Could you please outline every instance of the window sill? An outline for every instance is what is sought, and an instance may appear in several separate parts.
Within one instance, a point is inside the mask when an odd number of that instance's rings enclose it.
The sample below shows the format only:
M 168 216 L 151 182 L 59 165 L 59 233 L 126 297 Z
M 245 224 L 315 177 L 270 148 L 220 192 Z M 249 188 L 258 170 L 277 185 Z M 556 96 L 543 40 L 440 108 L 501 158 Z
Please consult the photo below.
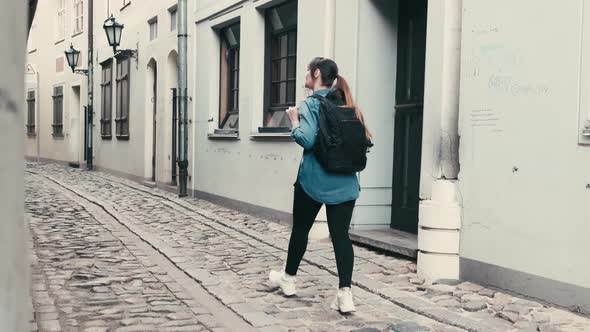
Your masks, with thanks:
M 128 7 L 130 6 L 131 2 L 128 2 L 128 3 L 121 7 L 120 11 L 122 11 Z
M 211 140 L 222 140 L 235 141 L 239 141 L 240 139 L 238 134 L 237 133 L 235 134 L 208 134 L 208 139 Z
M 64 135 L 62 134 L 52 134 L 53 138 L 53 139 L 58 140 L 64 140 Z
M 258 129 L 258 133 L 263 134 L 286 134 L 284 133 L 290 134 L 291 130 L 289 127 L 259 127 Z
M 254 133 L 250 135 L 250 139 L 252 140 L 259 141 L 293 141 L 292 137 L 290 132 L 288 133 Z
M 84 31 L 80 31 L 75 33 L 71 36 L 73 38 L 84 33 Z
M 27 133 L 27 137 L 32 138 L 34 138 L 38 135 L 35 133 Z
M 60 44 L 61 43 L 65 41 L 65 38 L 63 38 L 59 40 L 54 43 L 54 45 Z
M 116 136 L 118 140 L 123 140 L 128 141 L 129 139 L 129 135 L 118 135 Z
M 101 135 L 101 138 L 104 140 L 112 140 L 112 135 Z

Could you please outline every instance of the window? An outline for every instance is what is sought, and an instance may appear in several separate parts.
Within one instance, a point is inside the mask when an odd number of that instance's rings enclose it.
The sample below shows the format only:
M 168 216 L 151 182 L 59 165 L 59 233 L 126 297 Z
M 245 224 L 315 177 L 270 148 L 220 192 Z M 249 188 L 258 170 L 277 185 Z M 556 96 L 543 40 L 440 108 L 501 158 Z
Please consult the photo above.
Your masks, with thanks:
M 83 0 L 74 0 L 74 6 L 73 10 L 74 14 L 73 33 L 76 34 L 83 32 L 84 26 L 84 11 Z
M 127 58 L 119 58 L 117 61 L 117 75 L 116 90 L 117 94 L 116 99 L 116 134 L 118 139 L 128 139 L 129 135 L 129 91 L 130 93 L 129 84 L 130 60 L 127 56 Z
M 57 86 L 53 88 L 53 125 L 52 123 L 53 130 L 52 132 L 54 137 L 59 137 L 63 136 L 63 86 Z
M 176 6 L 169 9 L 170 17 L 170 31 L 176 31 L 177 27 L 177 8 Z
M 149 27 L 149 39 L 150 41 L 156 39 L 158 34 L 158 22 L 157 17 L 155 17 L 148 21 Z
M 102 65 L 101 95 L 101 136 L 104 138 L 111 138 L 112 136 L 112 69 L 112 62 L 108 61 Z
M 239 121 L 239 73 L 240 51 L 240 23 L 236 23 L 221 30 L 220 35 L 221 39 L 220 64 L 220 96 L 219 129 L 233 130 L 237 132 Z
M 64 70 L 64 57 L 62 56 L 57 58 L 56 59 L 56 72 L 63 72 Z
M 297 20 L 297 1 L 291 1 L 279 6 L 271 8 L 266 11 L 266 29 L 267 33 L 266 46 L 266 69 L 264 127 L 273 128 L 278 131 L 288 131 L 291 125 L 285 111 L 287 107 L 295 105 L 296 84 Z
M 56 21 L 56 41 L 58 42 L 64 40 L 65 36 L 65 23 L 66 25 L 65 15 L 66 11 L 65 10 L 65 0 L 57 0 L 58 4 L 58 7 Z
M 32 136 L 36 135 L 35 134 L 35 105 L 36 99 L 34 90 L 31 90 L 27 92 L 27 100 L 26 98 L 27 106 L 27 126 L 26 124 L 27 131 L 27 135 Z

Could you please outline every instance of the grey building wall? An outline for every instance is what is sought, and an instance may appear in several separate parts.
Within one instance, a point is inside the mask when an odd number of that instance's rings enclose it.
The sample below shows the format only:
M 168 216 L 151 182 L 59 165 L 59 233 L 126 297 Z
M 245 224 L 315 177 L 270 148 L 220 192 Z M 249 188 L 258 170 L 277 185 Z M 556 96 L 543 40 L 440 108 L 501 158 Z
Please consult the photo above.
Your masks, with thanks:
M 23 123 L 24 105 L 24 62 L 27 22 L 25 9 L 27 4 L 23 1 L 1 0 L 0 5 L 0 40 L 4 41 L 4 46 L 0 51 L 0 63 L 2 67 L 2 75 L 0 75 L 0 150 L 2 154 L 0 161 L 0 210 L 2 214 L 0 221 L 0 321 L 4 331 L 26 331 L 29 327 L 28 320 L 31 314 L 28 310 L 29 270 L 26 235 L 26 223 L 24 218 L 23 193 L 23 144 L 22 137 L 24 130 Z

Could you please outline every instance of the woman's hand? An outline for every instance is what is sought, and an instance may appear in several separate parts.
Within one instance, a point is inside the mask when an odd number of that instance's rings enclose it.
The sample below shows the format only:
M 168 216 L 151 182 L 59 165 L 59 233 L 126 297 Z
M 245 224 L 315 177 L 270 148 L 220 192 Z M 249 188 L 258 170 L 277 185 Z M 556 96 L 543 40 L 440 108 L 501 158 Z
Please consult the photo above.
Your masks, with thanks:
M 299 121 L 299 111 L 298 107 L 294 106 L 296 107 L 289 107 L 287 110 L 287 114 L 292 124 L 293 123 L 298 123 Z

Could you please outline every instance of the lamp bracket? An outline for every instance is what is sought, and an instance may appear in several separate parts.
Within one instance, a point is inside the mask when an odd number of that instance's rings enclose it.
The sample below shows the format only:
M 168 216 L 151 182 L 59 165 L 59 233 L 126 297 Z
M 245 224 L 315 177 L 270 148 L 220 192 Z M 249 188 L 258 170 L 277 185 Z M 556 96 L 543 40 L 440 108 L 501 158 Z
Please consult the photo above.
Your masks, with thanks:
M 88 76 L 88 69 L 82 69 L 76 68 L 72 68 L 72 72 L 74 73 L 83 75 Z

